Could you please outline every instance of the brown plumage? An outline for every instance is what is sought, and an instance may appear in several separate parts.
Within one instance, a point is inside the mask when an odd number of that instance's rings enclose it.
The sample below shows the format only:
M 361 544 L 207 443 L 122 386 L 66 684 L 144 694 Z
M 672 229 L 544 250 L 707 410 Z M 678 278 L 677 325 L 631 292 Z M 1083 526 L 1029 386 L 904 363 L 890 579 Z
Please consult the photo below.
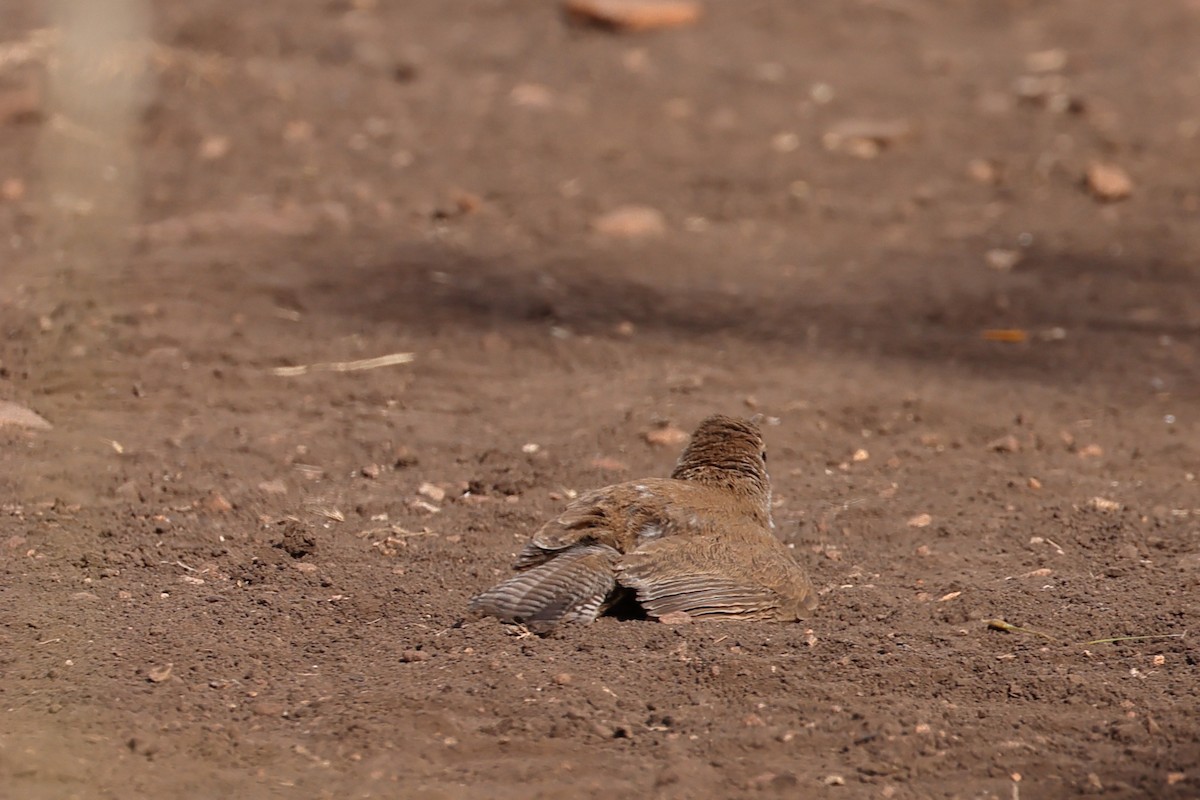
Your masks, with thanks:
M 590 623 L 628 590 L 652 619 L 680 611 L 693 618 L 742 619 L 790 621 L 804 617 L 817 603 L 808 575 L 773 533 L 765 448 L 760 430 L 754 422 L 716 415 L 701 422 L 668 479 L 652 478 L 613 485 L 581 495 L 559 517 L 543 526 L 518 556 L 514 567 L 519 573 L 471 599 L 472 610 L 546 630 L 564 621 Z

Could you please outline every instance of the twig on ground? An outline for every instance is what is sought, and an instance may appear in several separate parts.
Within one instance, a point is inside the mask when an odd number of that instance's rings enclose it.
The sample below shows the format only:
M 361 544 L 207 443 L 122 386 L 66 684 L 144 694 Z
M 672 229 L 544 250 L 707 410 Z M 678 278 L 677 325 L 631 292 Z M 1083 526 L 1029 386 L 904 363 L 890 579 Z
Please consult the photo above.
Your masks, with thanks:
M 367 370 L 413 362 L 415 353 L 394 353 L 374 358 L 340 362 L 330 362 L 274 368 L 271 371 L 274 375 L 288 377 L 304 375 L 310 372 L 324 371 L 335 372 L 346 372 Z

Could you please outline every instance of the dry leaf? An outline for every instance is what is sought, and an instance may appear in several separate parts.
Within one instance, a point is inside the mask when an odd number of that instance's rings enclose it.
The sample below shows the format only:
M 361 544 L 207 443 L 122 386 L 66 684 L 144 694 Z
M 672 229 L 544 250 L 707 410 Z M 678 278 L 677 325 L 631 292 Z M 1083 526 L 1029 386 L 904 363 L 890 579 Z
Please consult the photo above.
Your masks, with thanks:
M 690 0 L 565 0 L 564 9 L 570 19 L 576 22 L 607 28 L 612 30 L 633 32 L 681 26 L 694 23 L 700 18 L 701 10 L 699 4 Z

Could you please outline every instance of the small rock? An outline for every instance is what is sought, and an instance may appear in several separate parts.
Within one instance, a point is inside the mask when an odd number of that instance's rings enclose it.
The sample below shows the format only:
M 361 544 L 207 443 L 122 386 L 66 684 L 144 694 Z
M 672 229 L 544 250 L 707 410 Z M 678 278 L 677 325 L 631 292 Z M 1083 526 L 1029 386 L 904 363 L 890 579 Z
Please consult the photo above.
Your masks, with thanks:
M 998 165 L 987 159 L 976 158 L 967 163 L 967 174 L 972 180 L 984 185 L 996 185 L 1002 182 L 1002 171 Z
M 1082 458 L 1099 458 L 1104 456 L 1104 450 L 1100 445 L 1093 443 L 1085 446 L 1078 451 L 1078 455 Z
M 135 481 L 130 480 L 123 483 L 115 489 L 114 494 L 118 497 L 128 500 L 135 501 L 139 501 L 142 499 L 140 491 Z
M 1129 197 L 1133 190 L 1133 182 L 1127 173 L 1117 165 L 1095 162 L 1088 167 L 1085 176 L 1085 186 L 1096 199 L 1105 202 L 1115 202 Z
M 1055 48 L 1025 54 L 1025 67 L 1027 71 L 1037 73 L 1058 72 L 1063 70 L 1067 65 L 1068 57 L 1066 51 L 1060 48 Z
M 442 502 L 446 496 L 446 491 L 437 485 L 427 482 L 423 482 L 418 489 L 418 493 L 436 503 Z
M 569 20 L 579 24 L 586 24 L 620 32 L 633 32 L 682 26 L 695 23 L 702 13 L 699 4 L 690 0 L 565 0 L 564 10 Z
M 285 706 L 281 703 L 264 701 L 254 703 L 249 706 L 250 712 L 258 716 L 269 717 L 282 717 L 285 711 Z
M 32 429 L 48 430 L 53 427 L 47 420 L 31 410 L 15 403 L 0 400 L 0 426 L 11 425 Z
M 1097 496 L 1092 498 L 1089 502 L 1090 507 L 1096 510 L 1106 513 L 1113 513 L 1119 511 L 1123 508 L 1122 504 L 1116 501 Z
M 1034 477 L 1030 477 L 1028 480 L 1028 487 L 1032 490 L 1040 490 L 1042 487 L 1042 482 L 1038 478 Z
M 9 202 L 16 202 L 24 198 L 26 191 L 26 184 L 21 178 L 11 177 L 0 182 L 0 197 Z
M 822 778 L 822 783 L 827 786 L 844 786 L 846 782 L 845 778 L 840 775 L 832 774 Z
M 513 104 L 520 107 L 539 109 L 549 108 L 555 103 L 552 91 L 544 85 L 532 83 L 523 83 L 515 86 L 510 93 L 510 98 Z
M 308 574 L 315 573 L 318 569 L 317 564 L 306 562 L 294 563 L 294 568 L 299 572 Z
M 877 155 L 883 150 L 915 135 L 915 127 L 910 121 L 903 119 L 885 120 L 849 119 L 836 123 L 822 136 L 822 142 L 827 150 L 844 152 L 862 158 L 871 158 Z
M 637 239 L 661 236 L 666 232 L 666 223 L 663 214 L 655 208 L 631 205 L 617 208 L 594 219 L 592 223 L 593 230 L 602 235 L 614 238 Z
M 573 679 L 570 673 L 563 672 L 554 676 L 553 680 L 555 684 L 562 686 L 570 684 Z
M 284 125 L 282 136 L 283 140 L 290 144 L 295 144 L 310 141 L 314 135 L 314 127 L 311 122 L 304 120 L 291 120 Z
M 147 675 L 148 682 L 156 683 L 162 683 L 170 679 L 173 668 L 173 664 L 169 662 L 164 665 L 154 667 L 148 670 Z
M 420 650 L 411 650 L 404 650 L 401 654 L 400 659 L 402 663 L 414 663 L 427 661 L 432 657 L 430 653 Z
M 676 446 L 688 440 L 689 434 L 685 431 L 679 428 L 669 425 L 643 432 L 643 437 L 646 442 L 652 445 L 661 447 Z
M 16 123 L 36 120 L 41 116 L 43 102 L 42 93 L 35 84 L 20 86 L 10 86 L 0 87 L 0 124 Z
M 907 522 L 908 527 L 921 528 L 926 527 L 932 523 L 932 516 L 926 512 L 912 517 Z
M 362 476 L 369 479 L 374 479 L 378 478 L 382 471 L 381 465 L 375 464 L 369 464 L 362 467 L 360 470 Z
M 987 449 L 994 452 L 1007 453 L 1015 453 L 1021 451 L 1021 445 L 1019 441 L 1015 436 L 1010 434 L 996 439 L 988 443 Z
M 985 259 L 987 266 L 991 269 L 1002 272 L 1009 272 L 1019 263 L 1022 257 L 1021 251 L 1002 249 L 997 248 L 989 250 L 985 253 Z

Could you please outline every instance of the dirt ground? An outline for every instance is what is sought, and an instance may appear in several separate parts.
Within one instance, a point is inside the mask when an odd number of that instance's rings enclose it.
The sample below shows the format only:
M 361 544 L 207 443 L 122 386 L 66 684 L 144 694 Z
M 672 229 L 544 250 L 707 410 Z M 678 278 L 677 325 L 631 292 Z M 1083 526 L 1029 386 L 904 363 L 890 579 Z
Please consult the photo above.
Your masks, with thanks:
M 142 181 L 131 253 L 63 245 L 45 232 L 50 211 L 35 153 L 56 118 L 38 106 L 38 69 L 0 64 L 0 398 L 35 411 L 54 427 L 0 426 L 0 789 L 2 797 L 831 797 L 923 798 L 1200 797 L 1200 47 L 1200 2 L 1096 0 L 710 0 L 697 24 L 637 35 L 570 26 L 552 0 L 266 0 L 154 2 L 155 84 L 134 134 Z M 651 446 L 643 436 L 666 423 L 686 430 L 711 412 L 764 414 L 780 534 L 811 569 L 822 603 L 807 624 L 662 624 L 606 618 L 543 638 L 465 613 L 468 597 L 498 579 L 527 535 L 578 490 L 670 470 L 678 448 Z M 15 43 L 46 24 L 39 0 L 3 0 L 3 38 Z M 353 371 L 276 369 L 348 362 L 400 352 L 413 361 Z

